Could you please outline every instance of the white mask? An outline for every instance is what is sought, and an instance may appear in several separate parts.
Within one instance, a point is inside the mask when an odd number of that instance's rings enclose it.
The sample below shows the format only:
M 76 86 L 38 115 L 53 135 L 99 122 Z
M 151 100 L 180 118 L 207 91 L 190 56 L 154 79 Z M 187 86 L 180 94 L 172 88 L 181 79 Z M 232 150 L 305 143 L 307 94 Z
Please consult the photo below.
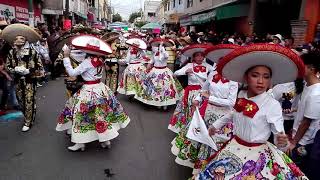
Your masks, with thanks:
M 71 50 L 70 55 L 70 56 L 76 60 L 76 61 L 81 62 L 85 60 L 86 54 L 86 53 L 80 50 Z

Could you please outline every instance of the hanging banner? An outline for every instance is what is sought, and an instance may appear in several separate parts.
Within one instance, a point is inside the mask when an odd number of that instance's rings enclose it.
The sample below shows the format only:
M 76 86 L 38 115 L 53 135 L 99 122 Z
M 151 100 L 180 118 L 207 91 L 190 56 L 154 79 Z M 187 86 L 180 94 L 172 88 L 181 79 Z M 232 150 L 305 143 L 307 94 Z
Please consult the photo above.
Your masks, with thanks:
M 70 30 L 72 28 L 72 24 L 71 20 L 67 19 L 68 20 L 64 20 L 63 25 L 63 29 L 66 30 Z

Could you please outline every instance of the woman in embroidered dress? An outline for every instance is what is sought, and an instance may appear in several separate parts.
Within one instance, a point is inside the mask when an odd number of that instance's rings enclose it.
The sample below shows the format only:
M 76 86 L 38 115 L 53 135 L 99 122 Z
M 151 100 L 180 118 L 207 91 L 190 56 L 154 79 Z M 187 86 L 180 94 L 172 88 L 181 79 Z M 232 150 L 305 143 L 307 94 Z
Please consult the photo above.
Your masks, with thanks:
M 220 60 L 217 68 L 218 72 L 228 79 L 247 84 L 249 90 L 240 92 L 233 112 L 216 121 L 210 125 L 209 131 L 209 135 L 213 135 L 231 119 L 234 125 L 233 134 L 233 138 L 229 141 L 216 153 L 207 159 L 208 164 L 202 172 L 194 177 L 194 179 L 208 180 L 211 179 L 233 179 L 238 180 L 250 178 L 257 179 L 293 179 L 306 178 L 300 170 L 291 160 L 286 154 L 267 141 L 271 133 L 275 134 L 276 145 L 282 148 L 287 147 L 288 139 L 284 133 L 282 109 L 278 101 L 272 98 L 272 96 L 266 92 L 272 83 L 276 84 L 294 81 L 297 76 L 303 76 L 304 66 L 299 56 L 289 49 L 277 45 L 261 44 L 244 47 L 237 49 Z
M 59 121 L 56 130 L 61 131 L 67 130 L 72 128 L 71 136 L 71 140 L 75 145 L 67 148 L 71 151 L 84 150 L 85 148 L 85 144 L 97 140 L 101 143 L 102 147 L 110 147 L 110 140 L 115 138 L 119 135 L 118 130 L 127 126 L 130 120 L 112 91 L 106 85 L 101 82 L 103 67 L 103 60 L 99 57 L 112 53 L 112 51 L 109 46 L 101 40 L 93 36 L 87 35 L 83 35 L 73 39 L 72 44 L 75 48 L 80 49 L 87 53 L 87 57 L 77 68 L 73 69 L 69 58 L 70 50 L 67 48 L 64 49 L 64 65 L 68 74 L 71 76 L 81 75 L 85 82 L 81 89 L 68 100 L 64 109 L 59 117 Z
M 148 59 L 145 55 L 144 51 L 147 47 L 146 43 L 142 40 L 137 38 L 133 38 L 126 41 L 126 42 L 130 47 L 126 58 L 126 62 L 128 65 L 124 71 L 123 76 L 121 80 L 117 91 L 121 94 L 127 95 L 133 98 L 135 94 L 142 89 L 142 84 L 143 80 L 145 77 L 145 72 L 146 68 L 144 65 Z
M 212 73 L 208 78 L 201 90 L 201 94 L 198 95 L 193 102 L 193 104 L 191 112 L 193 112 L 195 107 L 201 105 L 201 113 L 204 117 L 205 122 L 207 126 L 216 120 L 231 112 L 231 107 L 233 107 L 235 103 L 238 89 L 238 85 L 236 82 L 230 81 L 222 77 L 221 75 Z M 204 160 L 214 153 L 215 151 L 208 146 L 189 139 L 186 137 L 190 124 L 190 122 L 186 127 L 182 128 L 176 138 L 171 150 L 175 154 L 177 154 L 176 162 L 179 164 L 190 167 L 190 168 L 194 168 L 194 173 L 198 172 L 202 165 Z M 239 46 L 225 45 L 216 45 L 208 48 L 205 52 L 206 57 L 212 61 L 216 63 L 219 59 L 235 49 Z M 232 134 L 232 123 L 228 123 L 225 127 L 221 128 L 219 133 L 220 137 L 214 139 L 216 143 L 224 143 Z
M 198 95 L 193 102 L 194 107 L 200 107 L 200 112 L 204 119 L 205 123 L 207 127 L 218 119 L 226 115 L 230 114 L 234 105 L 236 101 L 238 89 L 238 82 L 230 81 L 219 74 L 214 75 L 209 77 L 204 86 L 202 87 L 201 94 Z M 239 47 L 240 46 L 229 44 L 219 44 L 211 47 L 205 51 L 206 58 L 216 63 L 223 57 Z M 197 149 L 197 156 L 191 157 L 195 164 L 193 173 L 196 174 L 205 166 L 206 159 L 216 152 L 216 151 L 209 146 L 205 144 L 199 144 L 200 145 Z M 233 129 L 233 125 L 230 120 L 227 124 L 218 130 L 218 135 L 213 138 L 214 142 L 217 144 L 218 150 L 221 148 L 222 144 L 231 138 Z M 189 149 L 188 146 L 197 145 L 198 143 L 191 141 L 185 137 L 184 142 L 188 142 L 184 149 L 181 149 L 181 151 Z
M 162 107 L 166 110 L 167 106 L 175 104 L 179 97 L 179 93 L 181 92 L 182 88 L 178 81 L 174 79 L 172 71 L 167 67 L 167 61 L 169 56 L 164 47 L 165 46 L 169 47 L 174 45 L 171 42 L 165 39 L 155 39 L 149 43 L 153 48 L 154 53 L 153 58 L 147 69 L 148 74 L 147 74 L 146 78 L 143 82 L 143 89 L 136 94 L 135 98 L 143 103 L 155 106 Z

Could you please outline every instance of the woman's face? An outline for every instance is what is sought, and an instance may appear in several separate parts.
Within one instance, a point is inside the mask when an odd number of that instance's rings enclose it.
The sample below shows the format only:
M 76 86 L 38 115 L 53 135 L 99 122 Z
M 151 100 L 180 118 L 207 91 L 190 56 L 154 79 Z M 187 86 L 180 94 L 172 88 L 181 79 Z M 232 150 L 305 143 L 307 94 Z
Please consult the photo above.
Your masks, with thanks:
M 245 76 L 245 79 L 248 85 L 248 91 L 254 96 L 264 93 L 270 87 L 271 83 L 271 73 L 269 69 L 265 66 L 257 66 L 249 70 Z
M 280 42 L 281 41 L 277 38 L 275 37 L 274 36 L 272 40 L 274 44 L 279 44 Z
M 194 62 L 198 64 L 201 64 L 203 62 L 204 58 L 204 57 L 203 53 L 199 52 L 198 52 L 194 54 Z

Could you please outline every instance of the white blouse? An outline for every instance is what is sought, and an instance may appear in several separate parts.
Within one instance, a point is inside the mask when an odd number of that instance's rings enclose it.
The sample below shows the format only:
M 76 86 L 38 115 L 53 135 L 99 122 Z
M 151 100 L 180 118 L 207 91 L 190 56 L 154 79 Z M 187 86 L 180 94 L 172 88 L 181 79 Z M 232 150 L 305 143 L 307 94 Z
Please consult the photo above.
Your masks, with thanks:
M 101 67 L 94 67 L 91 62 L 91 58 L 88 58 L 83 61 L 79 66 L 74 69 L 71 64 L 70 60 L 68 57 L 63 59 L 64 65 L 66 70 L 69 75 L 74 77 L 80 75 L 81 75 L 84 80 L 87 81 L 93 81 L 101 79 L 102 77 L 103 68 Z
M 269 138 L 272 131 L 275 135 L 281 132 L 284 132 L 282 112 L 282 109 L 279 102 L 275 100 L 272 96 L 266 92 L 251 98 L 247 98 L 247 91 L 241 91 L 238 96 L 240 98 L 245 98 L 254 102 L 259 106 L 259 110 L 253 118 L 243 115 L 243 112 L 238 112 L 234 110 L 229 114 L 220 119 L 213 123 L 213 126 L 218 129 L 222 127 L 227 122 L 231 119 L 234 125 L 233 133 L 245 141 L 252 143 L 265 143 Z
M 159 47 L 159 53 L 157 56 L 158 48 L 154 51 L 152 61 L 151 63 L 153 63 L 155 67 L 162 67 L 167 66 L 167 62 L 169 55 L 166 51 L 164 47 Z
M 219 106 L 232 107 L 234 106 L 237 98 L 238 87 L 238 83 L 233 81 L 231 81 L 223 83 L 221 80 L 216 83 L 212 81 L 214 75 L 210 75 L 202 88 L 202 91 L 208 91 L 210 95 L 208 100 L 211 104 Z M 201 102 L 201 96 L 200 94 L 194 99 L 196 100 L 200 102 Z
M 213 67 L 209 64 L 205 62 L 203 62 L 200 66 L 204 66 L 206 69 L 206 71 L 204 72 L 194 72 L 194 70 L 193 69 L 193 73 L 189 73 L 188 76 L 188 85 L 199 85 L 203 86 L 208 77 L 208 75 L 213 73 L 214 71 Z M 192 69 L 196 66 L 199 66 L 198 64 L 194 63 L 188 63 L 183 67 L 175 72 L 174 71 L 174 75 L 179 76 L 183 75 L 187 75 L 186 72 L 188 69 Z
M 145 56 L 145 52 L 142 50 L 138 50 L 137 54 L 131 54 L 132 47 L 131 49 L 130 47 L 127 53 L 126 60 L 127 65 L 128 64 L 133 63 L 138 63 L 142 62 L 142 58 Z

